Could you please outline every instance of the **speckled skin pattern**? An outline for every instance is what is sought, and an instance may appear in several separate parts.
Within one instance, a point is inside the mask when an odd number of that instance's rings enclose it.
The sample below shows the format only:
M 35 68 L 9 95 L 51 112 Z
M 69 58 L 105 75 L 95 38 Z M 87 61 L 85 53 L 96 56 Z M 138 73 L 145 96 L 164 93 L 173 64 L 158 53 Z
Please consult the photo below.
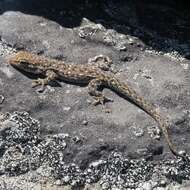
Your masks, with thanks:
M 123 96 L 124 98 L 128 99 L 138 106 L 146 112 L 156 120 L 161 128 L 166 140 L 171 151 L 174 155 L 182 157 L 181 153 L 178 152 L 175 147 L 172 143 L 169 137 L 167 129 L 167 124 L 165 120 L 163 120 L 161 116 L 155 107 L 147 102 L 125 83 L 120 82 L 113 74 L 106 72 L 110 70 L 111 60 L 106 56 L 101 55 L 95 57 L 90 61 L 93 62 L 94 60 L 94 64 L 68 64 L 62 61 L 51 59 L 24 51 L 21 51 L 13 55 L 8 58 L 8 61 L 12 66 L 30 73 L 43 75 L 45 78 L 41 79 L 41 78 L 33 81 L 33 87 L 39 85 L 43 87 L 51 81 L 57 79 L 78 84 L 84 84 L 88 85 L 89 94 L 95 99 L 94 105 L 99 103 L 104 104 L 105 101 L 110 99 L 105 97 L 102 93 L 98 90 L 100 86 L 108 88 Z

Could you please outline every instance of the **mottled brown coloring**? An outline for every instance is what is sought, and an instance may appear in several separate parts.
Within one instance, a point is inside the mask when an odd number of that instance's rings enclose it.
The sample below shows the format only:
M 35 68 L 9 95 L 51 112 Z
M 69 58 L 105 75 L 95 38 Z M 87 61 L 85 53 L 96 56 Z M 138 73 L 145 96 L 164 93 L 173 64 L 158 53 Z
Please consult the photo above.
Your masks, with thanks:
M 109 57 L 101 55 L 91 59 L 90 58 L 91 64 L 67 64 L 62 61 L 60 61 L 53 59 L 49 59 L 42 56 L 35 55 L 25 51 L 21 51 L 14 55 L 9 58 L 9 63 L 14 66 L 31 73 L 39 73 L 44 75 L 45 79 L 38 79 L 33 81 L 33 86 L 41 85 L 43 87 L 53 80 L 60 79 L 64 81 L 75 83 L 80 83 L 88 85 L 88 92 L 95 100 L 94 104 L 104 104 L 105 100 L 110 100 L 109 98 L 105 97 L 99 89 L 100 86 L 107 87 L 121 95 L 125 98 L 130 100 L 134 103 L 140 107 L 156 120 L 161 128 L 170 149 L 173 154 L 177 156 L 183 157 L 176 149 L 172 143 L 169 137 L 167 129 L 167 125 L 160 115 L 152 105 L 148 103 L 132 89 L 125 83 L 121 82 L 117 79 L 112 74 L 108 73 L 111 63 Z

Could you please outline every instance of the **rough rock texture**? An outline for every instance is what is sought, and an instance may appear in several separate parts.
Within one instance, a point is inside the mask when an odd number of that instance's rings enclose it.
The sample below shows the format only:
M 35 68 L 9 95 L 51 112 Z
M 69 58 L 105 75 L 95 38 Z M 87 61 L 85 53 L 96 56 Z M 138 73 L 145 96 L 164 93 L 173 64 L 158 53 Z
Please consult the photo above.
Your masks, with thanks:
M 38 189 L 42 188 L 57 189 L 75 188 L 96 189 L 114 189 L 133 188 L 145 190 L 152 189 L 189 189 L 190 163 L 176 158 L 171 154 L 162 135 L 159 141 L 155 139 L 159 137 L 159 129 L 151 117 L 131 103 L 119 97 L 108 89 L 103 90 L 106 95 L 115 100 L 105 105 L 112 110 L 111 114 L 105 113 L 101 105 L 95 107 L 90 104 L 91 99 L 88 95 L 87 88 L 59 82 L 48 85 L 42 94 L 37 89 L 31 88 L 31 79 L 36 76 L 24 75 L 7 64 L 6 57 L 18 50 L 23 49 L 33 52 L 69 62 L 86 64 L 89 58 L 101 54 L 109 56 L 113 61 L 113 68 L 117 71 L 116 76 L 120 79 L 129 83 L 137 92 L 159 108 L 163 116 L 168 118 L 171 124 L 169 129 L 170 135 L 179 150 L 184 149 L 190 154 L 189 140 L 190 120 L 190 85 L 189 62 L 190 43 L 188 21 L 190 16 L 185 8 L 173 2 L 163 3 L 159 2 L 133 3 L 129 0 L 126 4 L 119 1 L 103 1 L 99 2 L 81 1 L 74 3 L 70 1 L 63 3 L 44 0 L 38 1 L 0 1 L 0 65 L 0 115 L 0 187 L 10 189 Z M 67 185 L 63 187 L 59 185 Z

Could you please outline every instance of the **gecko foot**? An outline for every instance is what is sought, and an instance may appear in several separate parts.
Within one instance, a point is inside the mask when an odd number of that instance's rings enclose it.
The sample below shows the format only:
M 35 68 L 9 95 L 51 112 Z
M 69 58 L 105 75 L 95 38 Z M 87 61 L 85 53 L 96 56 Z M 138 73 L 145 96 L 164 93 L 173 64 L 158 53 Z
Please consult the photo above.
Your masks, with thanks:
M 113 102 L 113 99 L 103 96 L 98 96 L 100 97 L 92 97 L 95 99 L 93 103 L 91 103 L 95 106 L 99 104 L 104 105 L 105 102 Z
M 45 79 L 37 78 L 39 79 L 33 80 L 32 85 L 33 88 L 37 86 L 40 86 L 41 84 L 41 89 L 40 87 L 39 92 L 43 92 L 44 90 L 45 85 L 47 84 L 47 80 Z
M 40 85 L 44 85 L 44 83 L 43 79 L 38 78 L 38 79 L 33 80 L 32 83 L 32 87 L 35 87 Z

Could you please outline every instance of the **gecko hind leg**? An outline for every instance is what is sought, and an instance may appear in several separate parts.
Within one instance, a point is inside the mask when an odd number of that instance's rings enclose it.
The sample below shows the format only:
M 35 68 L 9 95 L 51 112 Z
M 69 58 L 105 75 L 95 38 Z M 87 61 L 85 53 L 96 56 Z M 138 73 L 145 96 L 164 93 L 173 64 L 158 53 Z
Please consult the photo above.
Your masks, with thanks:
M 104 105 L 105 102 L 112 101 L 113 103 L 113 100 L 111 98 L 105 97 L 99 89 L 103 84 L 103 80 L 99 79 L 93 79 L 88 85 L 88 89 L 89 95 L 93 97 L 94 101 L 92 104 L 94 105 L 98 105 L 99 104 Z

